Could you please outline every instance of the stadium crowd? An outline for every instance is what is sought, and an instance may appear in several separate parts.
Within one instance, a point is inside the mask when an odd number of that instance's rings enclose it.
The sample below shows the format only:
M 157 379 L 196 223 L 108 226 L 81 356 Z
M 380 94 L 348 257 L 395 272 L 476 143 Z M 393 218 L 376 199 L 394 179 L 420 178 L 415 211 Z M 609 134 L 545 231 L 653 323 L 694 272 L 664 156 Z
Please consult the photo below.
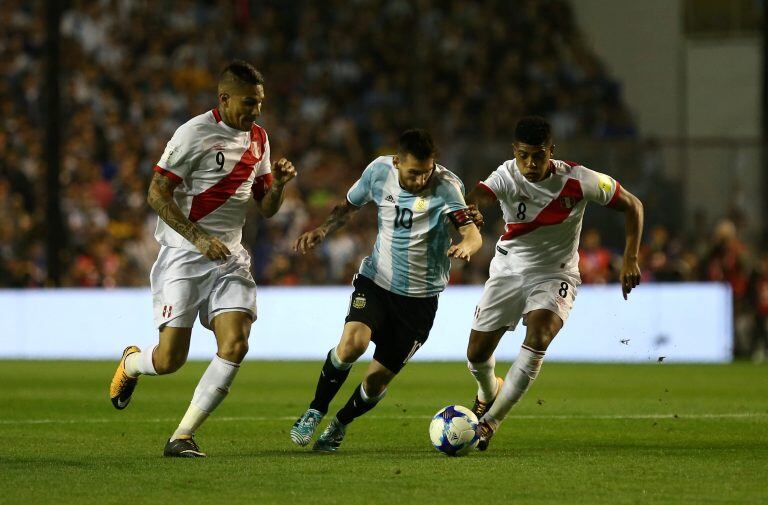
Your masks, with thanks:
M 290 184 L 282 210 L 268 222 L 252 215 L 243 231 L 259 285 L 346 284 L 375 239 L 375 214 L 369 209 L 325 243 L 320 253 L 299 257 L 290 249 L 299 233 L 319 223 L 375 155 L 392 152 L 397 133 L 409 126 L 430 128 L 441 147 L 441 160 L 471 186 L 496 167 L 456 153 L 460 146 L 471 153 L 488 141 L 508 142 L 516 116 L 539 113 L 551 121 L 556 139 L 634 139 L 638 136 L 620 90 L 580 35 L 567 0 L 497 1 L 491 9 L 474 2 L 425 0 L 415 2 L 372 0 L 314 2 L 181 0 L 63 1 L 60 48 L 62 118 L 60 165 L 66 240 L 61 244 L 64 286 L 88 287 L 145 286 L 158 248 L 153 236 L 156 217 L 144 202 L 152 168 L 177 126 L 214 106 L 216 73 L 235 56 L 255 63 L 266 76 L 266 101 L 261 123 L 269 133 L 273 152 L 294 162 L 300 175 Z M 30 287 L 46 285 L 44 159 L 43 54 L 45 1 L 7 0 L 0 12 L 0 122 L 0 286 Z M 642 252 L 643 281 L 721 281 L 732 285 L 737 313 L 757 314 L 751 325 L 764 341 L 768 322 L 768 257 L 742 241 L 733 223 L 725 218 L 710 229 L 697 226 L 694 236 L 649 219 Z M 621 239 L 602 245 L 609 234 L 591 225 L 582 232 L 581 266 L 584 283 L 616 282 Z M 499 227 L 488 224 L 484 251 L 471 264 L 454 269 L 453 283 L 483 283 Z

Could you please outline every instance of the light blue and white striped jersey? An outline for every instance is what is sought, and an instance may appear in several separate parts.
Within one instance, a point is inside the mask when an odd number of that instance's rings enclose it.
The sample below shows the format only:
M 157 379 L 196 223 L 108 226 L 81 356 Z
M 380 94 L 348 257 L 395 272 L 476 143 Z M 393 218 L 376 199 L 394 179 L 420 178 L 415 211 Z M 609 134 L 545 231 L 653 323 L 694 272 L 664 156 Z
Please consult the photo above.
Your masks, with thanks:
M 459 178 L 444 167 L 437 165 L 424 189 L 415 195 L 400 187 L 398 173 L 391 156 L 381 156 L 368 165 L 361 177 L 350 189 L 347 195 L 348 202 L 358 207 L 372 201 L 378 206 L 378 235 L 371 255 L 363 259 L 359 272 L 383 288 L 397 294 L 414 297 L 434 296 L 444 290 L 449 278 L 450 260 L 446 254 L 451 244 L 449 212 L 467 208 L 464 198 L 464 186 Z

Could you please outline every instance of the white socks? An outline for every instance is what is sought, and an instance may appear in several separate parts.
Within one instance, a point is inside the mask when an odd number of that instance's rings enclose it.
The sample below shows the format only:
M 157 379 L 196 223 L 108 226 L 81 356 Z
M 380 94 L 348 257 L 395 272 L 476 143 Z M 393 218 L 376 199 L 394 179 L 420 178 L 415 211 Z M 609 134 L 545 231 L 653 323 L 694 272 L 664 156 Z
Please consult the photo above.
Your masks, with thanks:
M 179 438 L 190 438 L 213 410 L 215 410 L 227 395 L 230 387 L 241 365 L 222 359 L 216 354 L 200 380 L 193 396 L 191 404 L 178 427 L 172 436 L 171 440 Z
M 330 357 L 332 365 L 338 370 L 349 370 L 353 365 L 353 363 L 347 363 L 342 361 L 339 357 L 337 353 L 337 347 L 334 347 L 330 353 Z
M 374 404 L 378 403 L 382 399 L 383 399 L 386 394 L 388 389 L 386 388 L 377 396 L 369 396 L 365 390 L 362 382 L 360 388 L 361 397 L 363 401 L 369 404 Z
M 541 351 L 536 351 L 523 345 L 517 358 L 506 375 L 502 389 L 489 411 L 483 418 L 495 430 L 512 407 L 520 400 L 540 371 L 545 354 Z
M 125 360 L 125 372 L 130 377 L 137 377 L 140 375 L 157 375 L 152 358 L 154 350 L 158 345 L 154 345 L 140 352 L 130 354 Z
M 469 370 L 476 380 L 478 384 L 478 391 L 477 396 L 480 401 L 485 402 L 492 400 L 497 392 L 497 383 L 495 375 L 495 366 L 496 362 L 494 354 L 487 361 L 479 362 L 466 362 Z

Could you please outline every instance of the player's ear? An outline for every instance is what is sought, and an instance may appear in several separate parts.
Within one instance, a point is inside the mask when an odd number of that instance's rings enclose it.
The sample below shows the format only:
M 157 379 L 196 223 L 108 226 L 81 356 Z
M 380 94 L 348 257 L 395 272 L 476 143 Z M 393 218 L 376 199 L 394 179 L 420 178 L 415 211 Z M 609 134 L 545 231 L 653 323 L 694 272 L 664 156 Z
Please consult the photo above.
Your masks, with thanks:
M 221 92 L 223 93 L 219 93 L 218 97 L 221 104 L 227 104 L 228 100 L 229 102 L 230 95 L 227 93 L 225 92 Z
M 397 168 L 400 162 L 400 159 L 398 155 L 393 155 L 393 165 Z

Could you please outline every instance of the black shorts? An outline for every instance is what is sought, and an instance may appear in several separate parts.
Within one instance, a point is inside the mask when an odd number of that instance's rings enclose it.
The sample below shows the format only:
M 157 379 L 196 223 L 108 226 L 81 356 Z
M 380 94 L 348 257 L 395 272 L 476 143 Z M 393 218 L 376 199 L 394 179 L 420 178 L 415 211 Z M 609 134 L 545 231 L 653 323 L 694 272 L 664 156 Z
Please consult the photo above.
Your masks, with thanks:
M 422 298 L 405 296 L 393 293 L 377 285 L 367 277 L 357 274 L 353 281 L 354 290 L 350 302 L 349 310 L 345 322 L 360 322 L 368 326 L 372 331 L 372 340 L 376 345 L 373 358 L 394 373 L 398 373 L 407 362 L 426 341 L 434 321 L 438 303 L 438 295 Z

